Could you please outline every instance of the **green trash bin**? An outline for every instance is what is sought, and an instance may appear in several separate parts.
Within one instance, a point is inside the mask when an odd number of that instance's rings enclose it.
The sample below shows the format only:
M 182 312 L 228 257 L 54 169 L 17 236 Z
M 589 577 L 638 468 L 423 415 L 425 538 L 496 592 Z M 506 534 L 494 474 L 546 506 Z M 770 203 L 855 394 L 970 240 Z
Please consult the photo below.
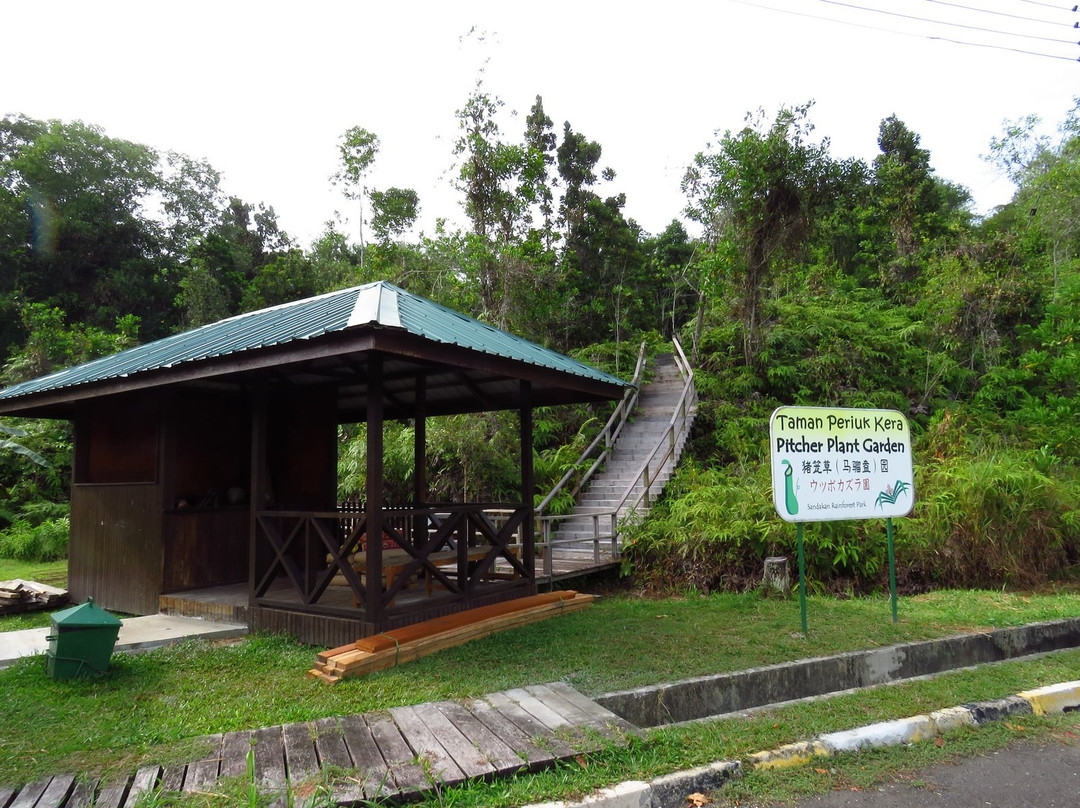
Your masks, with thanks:
M 51 616 L 52 632 L 48 637 L 47 662 L 47 671 L 50 677 L 57 680 L 97 675 L 107 671 L 121 624 L 119 619 L 94 604 L 91 597 L 86 603 L 55 613 Z

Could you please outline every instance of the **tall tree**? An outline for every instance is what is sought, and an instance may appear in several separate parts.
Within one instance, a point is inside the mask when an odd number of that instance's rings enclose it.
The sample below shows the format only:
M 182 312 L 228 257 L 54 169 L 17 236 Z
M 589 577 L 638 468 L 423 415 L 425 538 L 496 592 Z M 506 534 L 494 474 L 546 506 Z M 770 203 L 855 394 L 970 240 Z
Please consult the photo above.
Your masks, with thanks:
M 108 329 L 118 316 L 131 313 L 141 317 L 146 337 L 162 336 L 177 322 L 172 304 L 176 291 L 174 269 L 191 239 L 218 203 L 216 173 L 207 166 L 173 155 L 165 159 L 147 146 L 107 136 L 102 129 L 79 122 L 37 121 L 19 115 L 0 118 L 0 300 L 6 327 L 0 326 L 0 352 L 15 341 L 18 316 L 5 302 L 15 296 L 60 307 L 76 321 Z
M 280 277 L 282 272 L 310 272 L 310 263 L 291 259 L 278 263 L 278 256 L 290 254 L 291 240 L 279 227 L 274 209 L 261 205 L 255 207 L 233 196 L 218 223 L 207 234 L 191 243 L 181 274 L 176 303 L 183 313 L 186 326 L 197 326 L 231 316 L 247 308 L 257 308 L 261 300 L 272 298 L 277 302 L 282 288 L 308 289 L 312 285 L 308 279 L 296 278 L 287 281 Z M 250 292 L 248 288 L 263 272 L 268 265 L 276 265 Z M 265 294 L 257 289 L 260 284 L 265 285 Z
M 540 230 L 543 235 L 544 246 L 551 250 L 554 240 L 554 194 L 551 186 L 550 169 L 555 163 L 555 154 L 557 139 L 553 129 L 553 121 L 545 112 L 541 96 L 537 95 L 526 121 L 525 140 L 526 156 L 521 185 L 525 194 L 538 208 L 542 221 Z
M 914 280 L 918 270 L 917 255 L 934 239 L 945 234 L 967 204 L 967 191 L 938 179 L 930 165 L 930 152 L 920 147 L 920 138 L 893 114 L 880 123 L 878 142 L 881 153 L 873 162 L 875 199 L 891 230 L 896 258 L 889 266 L 891 277 L 884 278 L 886 284 L 897 282 L 904 283 Z
M 754 365 L 763 342 L 762 299 L 776 271 L 797 261 L 807 246 L 806 238 L 824 193 L 824 181 L 830 161 L 827 139 L 815 143 L 809 140 L 813 127 L 807 118 L 812 102 L 801 106 L 782 107 L 770 123 L 762 110 L 747 116 L 747 125 L 737 133 L 726 131 L 713 151 L 699 152 L 684 178 L 682 187 L 689 200 L 687 215 L 705 226 L 707 238 L 737 259 L 741 282 L 740 314 L 743 326 L 743 351 L 745 363 Z
M 372 190 L 370 194 L 372 209 L 371 227 L 377 238 L 385 245 L 395 238 L 399 238 L 414 225 L 419 215 L 419 196 L 414 190 L 392 187 L 384 191 Z
M 1005 134 L 991 141 L 991 152 L 989 158 L 1018 186 L 1011 208 L 1018 210 L 1025 229 L 1030 229 L 1046 243 L 1053 272 L 1053 299 L 1057 300 L 1062 266 L 1080 256 L 1080 98 L 1058 127 L 1059 136 L 1056 141 L 1048 135 L 1039 133 L 1040 119 L 1033 115 L 1016 122 L 1006 122 Z
M 331 180 L 334 184 L 342 186 L 344 196 L 348 199 L 358 201 L 359 209 L 360 263 L 363 270 L 365 249 L 364 232 L 364 203 L 367 192 L 366 177 L 376 158 L 380 145 L 378 136 L 357 125 L 347 130 L 338 141 L 340 165 L 339 170 L 332 175 Z
M 589 140 L 582 134 L 574 131 L 569 122 L 564 122 L 563 138 L 557 153 L 559 174 L 565 189 L 561 200 L 560 219 L 568 235 L 573 229 L 584 221 L 589 200 L 598 198 L 592 188 L 598 181 L 596 170 L 602 154 L 602 149 L 599 143 Z
M 479 82 L 464 107 L 457 112 L 460 134 L 453 151 L 459 160 L 457 187 L 465 193 L 465 210 L 472 224 L 474 238 L 471 247 L 485 316 L 504 328 L 509 324 L 511 298 L 510 291 L 518 264 L 510 260 L 510 250 L 521 230 L 528 201 L 518 194 L 518 182 L 525 156 L 524 147 L 503 141 L 496 115 L 504 102 L 485 91 Z

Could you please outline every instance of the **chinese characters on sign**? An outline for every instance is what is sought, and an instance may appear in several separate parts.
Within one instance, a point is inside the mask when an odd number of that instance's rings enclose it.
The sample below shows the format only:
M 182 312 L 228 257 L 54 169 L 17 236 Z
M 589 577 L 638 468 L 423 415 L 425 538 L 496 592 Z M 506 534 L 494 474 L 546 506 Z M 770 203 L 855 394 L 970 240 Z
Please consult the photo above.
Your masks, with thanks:
M 909 513 L 914 503 L 913 466 L 909 425 L 905 417 L 897 411 L 806 407 L 779 407 L 770 419 L 770 439 L 774 504 L 780 517 L 789 522 L 804 522 L 899 517 Z

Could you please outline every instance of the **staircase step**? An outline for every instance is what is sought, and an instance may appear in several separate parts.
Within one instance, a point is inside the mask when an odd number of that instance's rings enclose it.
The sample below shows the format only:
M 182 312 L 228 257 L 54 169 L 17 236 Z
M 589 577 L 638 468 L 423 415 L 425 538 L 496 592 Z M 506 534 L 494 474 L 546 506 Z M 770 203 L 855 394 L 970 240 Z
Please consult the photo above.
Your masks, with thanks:
M 643 464 L 655 455 L 657 461 L 668 450 L 666 444 L 657 452 L 657 445 L 668 440 L 674 409 L 681 399 L 684 383 L 672 356 L 657 357 L 652 380 L 643 387 L 638 399 L 637 410 L 625 425 L 603 468 L 580 495 L 573 515 L 552 525 L 552 538 L 560 542 L 552 550 L 559 553 L 578 552 L 584 557 L 592 557 L 598 531 L 601 553 L 611 553 L 611 537 L 602 538 L 612 530 L 612 512 L 626 494 L 628 502 L 635 502 L 644 495 L 644 482 L 639 477 Z M 686 434 L 676 434 L 674 442 L 674 453 L 662 464 L 650 463 L 650 501 L 655 501 L 671 476 L 686 440 Z M 629 516 L 629 507 L 624 503 L 617 518 Z M 644 512 L 649 509 L 642 504 L 639 509 Z M 691 417 L 695 408 L 689 407 Z

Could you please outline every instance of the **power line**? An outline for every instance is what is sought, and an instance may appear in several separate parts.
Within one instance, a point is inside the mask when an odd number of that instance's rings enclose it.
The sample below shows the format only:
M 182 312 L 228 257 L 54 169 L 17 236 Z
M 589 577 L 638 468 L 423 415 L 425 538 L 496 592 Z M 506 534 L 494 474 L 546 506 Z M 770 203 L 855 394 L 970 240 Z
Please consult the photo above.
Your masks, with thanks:
M 1057 60 L 1074 61 L 1080 61 L 1080 59 L 1035 51 L 1030 51 L 998 45 L 970 42 L 924 34 L 901 31 L 895 29 L 803 12 L 793 11 L 789 9 L 778 8 L 749 0 L 726 0 L 728 2 L 783 14 L 839 24 L 861 29 L 882 32 L 887 34 L 946 42 L 952 44 L 998 50 Z M 1037 0 L 1024 0 L 1029 3 Z
M 905 19 L 971 30 L 1005 36 L 1018 37 L 1061 44 L 1078 44 L 1074 41 L 1004 31 L 942 20 L 938 20 L 879 9 L 870 8 L 837 0 L 817 0 L 823 3 Z
M 1041 2 L 1041 0 L 1021 0 L 1021 2 L 1027 2 L 1036 5 L 1043 6 L 1057 10 L 1064 10 L 1068 11 L 1070 10 L 1055 3 L 1051 3 Z M 1080 6 L 1074 5 L 1070 11 L 1074 13 L 1077 12 Z
M 1006 12 L 998 11 L 959 4 L 942 0 L 925 0 L 928 2 L 974 12 L 999 16 L 1031 22 L 1054 25 L 1061 25 L 1061 21 L 1055 21 L 1013 14 Z

